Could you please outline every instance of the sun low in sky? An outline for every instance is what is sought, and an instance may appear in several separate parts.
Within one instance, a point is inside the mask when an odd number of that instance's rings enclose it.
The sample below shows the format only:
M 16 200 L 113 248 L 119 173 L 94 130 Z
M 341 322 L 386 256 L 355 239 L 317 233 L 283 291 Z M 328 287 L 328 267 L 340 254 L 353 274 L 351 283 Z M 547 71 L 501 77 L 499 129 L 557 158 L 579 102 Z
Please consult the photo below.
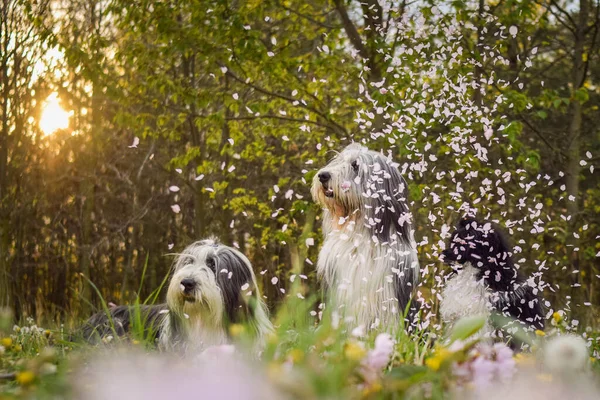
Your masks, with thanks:
M 46 99 L 40 119 L 39 125 L 44 135 L 47 136 L 52 134 L 58 130 L 68 128 L 69 124 L 70 113 L 64 110 L 60 105 L 60 101 L 57 93 L 53 93 Z

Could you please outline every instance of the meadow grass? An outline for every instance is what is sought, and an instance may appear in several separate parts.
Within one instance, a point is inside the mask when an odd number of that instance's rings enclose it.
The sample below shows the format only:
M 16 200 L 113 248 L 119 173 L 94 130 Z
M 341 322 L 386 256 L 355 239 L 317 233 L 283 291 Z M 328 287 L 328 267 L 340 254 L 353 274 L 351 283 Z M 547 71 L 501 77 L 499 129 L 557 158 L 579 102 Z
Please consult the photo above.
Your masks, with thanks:
M 273 318 L 276 330 L 267 340 L 260 359 L 252 358 L 252 366 L 264 376 L 273 386 L 290 398 L 307 399 L 362 398 L 418 399 L 422 398 L 437 399 L 449 398 L 457 389 L 471 390 L 473 383 L 456 373 L 457 366 L 466 366 L 482 354 L 477 348 L 479 340 L 473 337 L 485 323 L 484 317 L 474 317 L 461 320 L 448 332 L 427 329 L 408 334 L 401 328 L 393 338 L 394 346 L 382 365 L 373 366 L 373 359 L 382 355 L 377 343 L 384 340 L 375 333 L 364 334 L 346 330 L 337 316 L 320 308 L 315 297 L 303 299 L 291 295 Z M 144 354 L 153 355 L 157 351 L 142 318 L 141 305 L 157 300 L 154 295 L 144 301 L 136 300 L 132 306 L 134 310 L 130 335 L 121 339 L 115 334 L 104 337 L 98 345 L 91 345 L 77 339 L 77 331 L 67 330 L 61 325 L 50 329 L 39 327 L 31 318 L 13 326 L 10 314 L 5 310 L 0 318 L 0 399 L 51 398 L 72 398 L 74 386 L 78 384 L 75 376 L 81 369 L 94 363 L 95 357 L 108 349 L 134 349 Z M 529 343 L 534 353 L 526 352 L 511 356 L 510 365 L 534 365 L 536 350 L 542 347 L 547 337 L 563 333 L 568 325 L 562 315 L 554 315 L 548 333 L 538 332 L 536 336 L 522 335 L 522 341 Z M 242 349 L 250 339 L 244 326 L 232 325 L 230 332 L 232 339 Z M 590 344 L 590 354 L 598 354 L 598 334 L 581 332 Z M 499 362 L 499 351 L 496 355 L 489 356 L 490 362 Z M 102 309 L 110 316 L 109 306 L 102 300 Z M 596 361 L 591 360 L 592 370 L 599 370 Z

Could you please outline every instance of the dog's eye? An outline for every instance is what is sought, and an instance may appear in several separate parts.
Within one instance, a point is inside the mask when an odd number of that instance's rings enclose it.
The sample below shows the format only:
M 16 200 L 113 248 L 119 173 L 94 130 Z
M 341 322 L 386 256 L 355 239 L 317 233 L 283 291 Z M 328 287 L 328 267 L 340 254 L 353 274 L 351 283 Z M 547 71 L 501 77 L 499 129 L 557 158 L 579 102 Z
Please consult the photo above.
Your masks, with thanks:
M 208 257 L 206 260 L 206 266 L 212 270 L 214 273 L 215 271 L 215 259 L 212 257 Z
M 359 165 L 357 160 L 354 160 L 351 164 L 352 167 L 355 172 L 357 172 L 359 168 Z

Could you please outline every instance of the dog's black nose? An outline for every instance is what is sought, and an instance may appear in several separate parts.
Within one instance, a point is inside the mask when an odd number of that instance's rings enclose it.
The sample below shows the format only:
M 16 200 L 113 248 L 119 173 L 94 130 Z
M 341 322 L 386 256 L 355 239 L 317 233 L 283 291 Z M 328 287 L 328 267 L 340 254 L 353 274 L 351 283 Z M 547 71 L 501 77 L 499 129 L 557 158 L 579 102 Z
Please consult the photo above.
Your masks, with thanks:
M 195 285 L 196 285 L 194 280 L 189 278 L 188 278 L 181 280 L 181 286 L 182 284 L 184 293 L 189 293 L 194 290 Z
M 331 174 L 328 172 L 322 172 L 318 174 L 318 177 L 321 183 L 325 183 L 329 181 L 331 178 Z

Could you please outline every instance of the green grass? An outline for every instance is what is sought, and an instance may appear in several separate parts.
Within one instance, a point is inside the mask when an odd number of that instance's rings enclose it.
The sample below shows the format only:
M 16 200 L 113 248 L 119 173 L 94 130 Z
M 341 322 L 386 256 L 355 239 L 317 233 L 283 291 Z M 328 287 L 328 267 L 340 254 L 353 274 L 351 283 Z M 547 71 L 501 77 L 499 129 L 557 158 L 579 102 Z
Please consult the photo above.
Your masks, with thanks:
M 460 321 L 451 332 L 446 332 L 434 343 L 424 331 L 408 335 L 401 331 L 396 335 L 393 354 L 387 366 L 381 370 L 372 370 L 365 366 L 366 357 L 374 345 L 376 333 L 363 337 L 354 337 L 339 326 L 331 314 L 324 312 L 319 323 L 314 299 L 301 299 L 291 296 L 273 319 L 277 331 L 267 339 L 261 362 L 256 361 L 257 367 L 270 383 L 294 398 L 388 398 L 392 399 L 413 398 L 444 399 L 458 385 L 457 380 L 453 373 L 453 364 L 468 362 L 473 356 L 473 347 L 478 340 L 468 340 L 484 323 L 483 318 L 471 318 Z M 94 346 L 79 342 L 70 342 L 71 334 L 60 327 L 49 329 L 39 328 L 31 319 L 15 327 L 6 311 L 0 318 L 0 343 L 3 347 L 0 356 L 0 399 L 51 398 L 70 398 L 73 390 L 73 371 L 77 371 L 106 347 L 106 343 Z M 134 313 L 132 333 L 128 338 L 113 337 L 108 347 L 124 346 L 148 353 L 157 352 L 144 330 L 141 313 Z M 556 317 L 550 330 L 550 335 L 565 331 L 567 324 L 560 318 Z M 235 341 L 243 344 L 247 339 L 244 327 L 237 326 L 232 333 Z M 538 337 L 528 338 L 534 348 L 539 348 L 546 338 L 540 333 Z M 452 342 L 465 343 L 462 347 L 453 349 Z M 532 359 L 534 355 L 519 355 L 519 359 Z M 141 303 L 137 301 L 133 306 L 138 312 Z M 103 309 L 108 312 L 105 303 Z M 587 337 L 594 336 L 588 332 Z

